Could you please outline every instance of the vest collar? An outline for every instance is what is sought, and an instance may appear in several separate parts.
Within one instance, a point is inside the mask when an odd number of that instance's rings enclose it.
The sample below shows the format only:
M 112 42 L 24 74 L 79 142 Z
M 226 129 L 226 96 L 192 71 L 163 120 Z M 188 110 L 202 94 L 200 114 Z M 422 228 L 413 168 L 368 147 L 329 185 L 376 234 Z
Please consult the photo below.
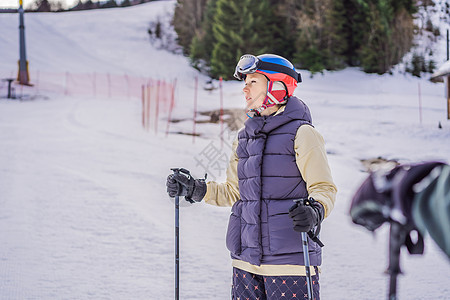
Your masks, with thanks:
M 311 115 L 309 109 L 303 101 L 293 96 L 291 96 L 288 100 L 286 105 L 282 106 L 278 110 L 275 114 L 268 116 L 262 116 L 258 115 L 248 119 L 245 123 L 245 129 L 247 133 L 251 136 L 255 136 L 259 134 L 267 134 L 276 128 L 294 120 L 300 120 L 304 121 L 308 123 L 312 123 Z

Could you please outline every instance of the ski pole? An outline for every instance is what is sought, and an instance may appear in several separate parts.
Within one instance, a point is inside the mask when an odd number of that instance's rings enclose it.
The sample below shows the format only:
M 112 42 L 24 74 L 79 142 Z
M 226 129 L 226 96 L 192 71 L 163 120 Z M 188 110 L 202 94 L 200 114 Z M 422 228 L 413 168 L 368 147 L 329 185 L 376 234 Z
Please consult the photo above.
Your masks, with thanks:
M 179 246 L 179 206 L 180 202 L 179 201 L 182 190 L 182 187 L 180 183 L 178 183 L 177 188 L 178 189 L 177 194 L 175 197 L 175 300 L 179 300 L 179 271 L 180 267 Z M 195 180 L 191 176 L 189 171 L 185 169 L 181 168 L 172 168 L 171 170 L 176 174 L 181 174 L 189 178 L 189 180 Z M 194 203 L 194 201 L 185 195 L 181 196 L 185 196 L 185 200 L 189 202 Z M 205 178 L 206 180 L 206 173 Z
M 175 245 L 175 299 L 178 300 L 179 298 L 179 196 L 177 196 L 179 195 L 175 196 L 175 234 L 176 238 Z
M 310 269 L 310 264 L 308 248 L 308 239 L 307 234 L 306 232 L 302 232 L 301 234 L 303 246 L 303 251 L 305 264 L 306 274 L 307 286 L 308 296 L 308 300 L 312 300 L 313 298 L 312 291 L 313 293 L 312 282 L 312 281 Z
M 179 265 L 180 261 L 179 256 L 179 195 L 181 191 L 181 187 L 182 186 L 178 185 L 178 192 L 176 196 L 175 197 L 175 300 L 179 300 Z M 178 173 L 181 171 L 178 169 L 173 168 L 175 169 L 171 169 L 174 173 Z
M 302 243 L 303 247 L 303 251 L 304 261 L 306 273 L 307 288 L 308 296 L 308 300 L 313 300 L 313 291 L 311 274 L 310 269 L 310 263 L 308 247 L 308 237 L 306 232 L 301 232 Z M 299 205 L 304 205 L 308 203 L 308 199 L 300 199 L 294 201 Z
M 402 273 L 400 266 L 400 256 L 402 244 L 405 239 L 405 233 L 401 229 L 401 225 L 396 221 L 391 222 L 389 242 L 389 266 L 387 272 L 390 276 L 389 287 L 389 291 L 388 300 L 397 300 L 397 279 L 398 275 Z

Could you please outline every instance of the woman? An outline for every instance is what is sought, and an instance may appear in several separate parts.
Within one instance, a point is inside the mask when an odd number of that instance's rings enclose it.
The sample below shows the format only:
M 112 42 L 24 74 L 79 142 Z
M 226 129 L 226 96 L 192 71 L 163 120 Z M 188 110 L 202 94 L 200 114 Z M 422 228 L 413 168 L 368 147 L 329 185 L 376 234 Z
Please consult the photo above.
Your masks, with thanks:
M 227 172 L 227 180 L 223 184 L 212 181 L 207 183 L 202 179 L 194 179 L 179 173 L 168 176 L 167 189 L 170 196 L 181 195 L 192 201 L 200 201 L 204 198 L 206 203 L 219 206 L 232 206 L 226 241 L 227 246 L 231 253 L 233 269 L 232 299 L 307 299 L 306 276 L 301 240 L 299 232 L 313 232 L 330 213 L 334 205 L 336 190 L 327 161 L 323 138 L 312 125 L 311 117 L 308 107 L 292 94 L 302 78 L 288 59 L 272 54 L 265 54 L 260 56 L 244 55 L 238 62 L 234 76 L 238 79 L 245 81 L 244 92 L 249 118 L 233 144 L 233 150 Z M 312 234 L 315 241 L 309 240 L 309 255 L 312 268 L 313 290 L 314 299 L 319 299 L 319 267 L 321 263 L 321 248 L 318 239 Z M 308 199 L 308 205 L 296 205 L 293 200 Z

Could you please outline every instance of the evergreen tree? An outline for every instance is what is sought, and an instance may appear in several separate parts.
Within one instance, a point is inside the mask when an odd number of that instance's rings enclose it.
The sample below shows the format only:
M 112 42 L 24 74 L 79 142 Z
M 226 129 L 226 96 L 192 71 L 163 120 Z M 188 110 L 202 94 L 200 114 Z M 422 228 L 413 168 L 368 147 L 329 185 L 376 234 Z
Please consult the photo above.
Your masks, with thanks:
M 53 3 L 52 10 L 57 12 L 61 12 L 65 10 L 62 1 L 57 1 Z
M 132 6 L 131 5 L 131 4 L 130 0 L 125 0 L 119 5 L 122 7 Z
M 190 45 L 190 57 L 192 61 L 192 65 L 198 69 L 203 70 L 209 71 L 209 67 L 211 59 L 211 55 L 214 47 L 215 41 L 213 33 L 213 26 L 215 11 L 216 13 L 217 0 L 209 0 L 206 5 L 204 16 L 202 21 L 202 25 L 200 29 L 196 31 L 195 35 Z
M 362 15 L 365 16 L 366 23 L 360 23 L 361 29 L 365 34 L 362 38 L 357 52 L 359 57 L 360 65 L 365 72 L 383 74 L 391 69 L 393 65 L 397 64 L 403 56 L 412 47 L 413 29 L 413 23 L 411 15 L 412 8 L 408 6 L 400 6 L 398 1 L 395 6 L 391 4 L 396 1 L 384 0 L 371 0 L 362 7 Z M 407 4 L 409 1 L 401 1 Z
M 177 34 L 178 38 L 178 42 L 183 48 L 184 54 L 189 54 L 190 49 L 192 41 L 197 32 L 202 28 L 202 22 L 206 4 L 209 0 L 178 0 L 175 9 L 173 20 L 174 28 Z
M 298 26 L 298 37 L 296 41 L 296 49 L 294 61 L 302 67 L 310 70 L 316 72 L 326 69 L 336 69 L 344 67 L 345 59 L 343 54 L 347 48 L 347 38 L 344 30 L 344 26 L 346 19 L 344 7 L 341 0 L 305 0 L 300 8 L 299 14 L 300 22 Z
M 50 12 L 51 10 L 51 6 L 48 0 L 38 0 L 36 3 L 37 8 L 36 9 L 35 11 L 40 12 Z
M 370 2 L 366 11 L 366 18 L 368 26 L 365 37 L 359 50 L 359 54 L 361 65 L 366 72 L 375 72 L 384 73 L 388 68 L 388 59 L 387 54 L 391 41 L 390 37 L 391 31 L 389 25 L 390 21 L 392 18 L 392 8 L 386 5 L 386 0 L 376 0 Z
M 413 22 L 412 15 L 417 9 L 418 2 L 414 0 L 265 0 L 258 1 L 244 0 L 178 0 L 173 22 L 179 38 L 179 43 L 190 57 L 194 66 L 201 70 L 206 70 L 215 76 L 231 77 L 237 59 L 244 53 L 259 54 L 263 52 L 272 52 L 291 59 L 299 67 L 318 72 L 327 69 L 333 70 L 348 66 L 358 66 L 367 72 L 384 73 L 401 60 L 403 56 L 411 48 L 413 36 Z
M 363 6 L 367 3 L 365 1 L 349 0 L 343 0 L 343 5 L 345 12 L 346 17 L 346 21 L 342 29 L 346 37 L 347 43 L 347 47 L 343 53 L 346 60 L 347 65 L 352 66 L 359 66 L 360 63 L 357 51 L 362 43 L 363 38 L 365 34 L 364 30 L 367 30 L 362 25 L 366 23 L 365 17 L 361 11 L 361 6 Z M 359 6 L 358 2 L 362 3 Z
M 99 7 L 99 2 L 92 2 L 92 0 L 87 0 L 84 4 L 84 9 L 88 10 L 90 9 L 94 9 Z
M 111 8 L 118 7 L 118 5 L 116 1 L 114 0 L 109 0 L 105 3 L 100 5 L 100 8 Z
M 345 67 L 345 56 L 344 54 L 348 47 L 348 37 L 347 33 L 344 29 L 347 22 L 346 12 L 342 0 L 332 0 L 329 4 L 329 10 L 327 10 L 325 22 L 325 46 L 327 58 L 327 68 L 332 69 L 337 69 Z
M 68 10 L 70 10 L 77 11 L 85 9 L 84 8 L 84 3 L 80 0 L 78 0 L 77 4 Z
M 273 9 L 272 11 L 275 16 L 273 24 L 274 26 L 273 36 L 275 44 L 274 45 L 274 52 L 286 58 L 293 57 L 296 51 L 295 43 L 297 36 L 297 29 L 299 21 L 298 15 L 298 11 L 300 7 L 300 1 L 296 0 L 270 0 L 270 4 Z
M 215 11 L 213 29 L 213 36 L 216 41 L 213 50 L 211 58 L 211 71 L 213 76 L 217 77 L 221 76 L 225 79 L 230 79 L 232 77 L 236 63 L 240 56 L 246 53 L 259 54 L 266 52 L 272 52 L 274 43 L 273 36 L 273 16 L 270 9 L 268 0 L 261 0 L 257 2 L 249 0 L 217 0 L 217 7 Z

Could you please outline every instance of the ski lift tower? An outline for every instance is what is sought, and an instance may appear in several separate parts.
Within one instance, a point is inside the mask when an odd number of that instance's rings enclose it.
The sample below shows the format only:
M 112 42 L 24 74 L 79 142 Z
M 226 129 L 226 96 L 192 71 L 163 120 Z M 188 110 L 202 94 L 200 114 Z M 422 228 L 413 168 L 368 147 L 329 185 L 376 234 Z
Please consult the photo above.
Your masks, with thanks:
M 28 62 L 26 58 L 25 37 L 24 15 L 23 4 L 23 0 L 19 0 L 19 40 L 20 52 L 19 69 L 17 81 L 20 83 L 18 84 L 27 85 L 31 85 L 29 81 Z

